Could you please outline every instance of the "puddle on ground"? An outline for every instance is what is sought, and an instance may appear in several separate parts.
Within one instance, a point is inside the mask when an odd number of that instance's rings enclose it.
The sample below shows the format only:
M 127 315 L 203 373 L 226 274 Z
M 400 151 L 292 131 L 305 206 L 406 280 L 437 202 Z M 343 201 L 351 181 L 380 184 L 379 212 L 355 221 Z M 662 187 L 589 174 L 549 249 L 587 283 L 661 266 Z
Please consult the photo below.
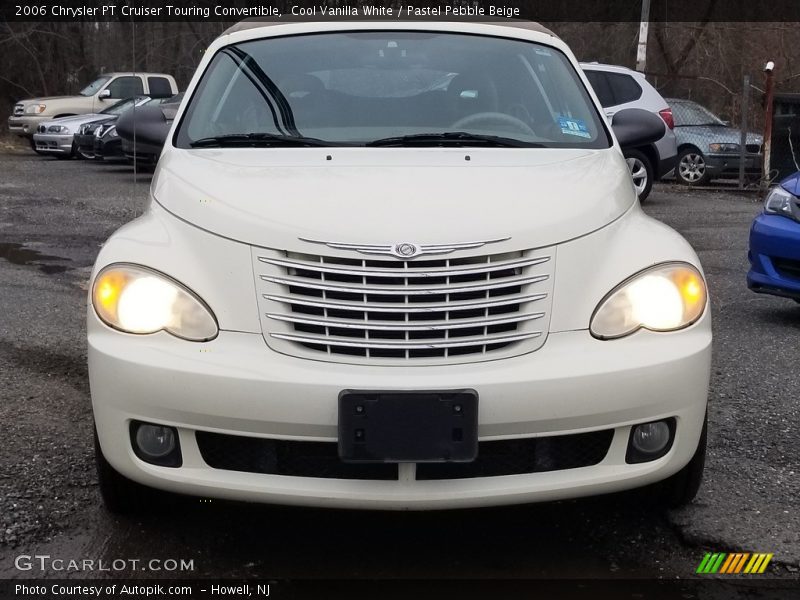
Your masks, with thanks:
M 13 264 L 27 266 L 35 266 L 41 271 L 47 274 L 53 274 L 62 273 L 73 267 L 62 264 L 50 264 L 54 262 L 70 262 L 70 259 L 51 255 L 47 255 L 35 250 L 26 247 L 22 244 L 14 243 L 6 243 L 0 242 L 0 258 L 4 259 Z

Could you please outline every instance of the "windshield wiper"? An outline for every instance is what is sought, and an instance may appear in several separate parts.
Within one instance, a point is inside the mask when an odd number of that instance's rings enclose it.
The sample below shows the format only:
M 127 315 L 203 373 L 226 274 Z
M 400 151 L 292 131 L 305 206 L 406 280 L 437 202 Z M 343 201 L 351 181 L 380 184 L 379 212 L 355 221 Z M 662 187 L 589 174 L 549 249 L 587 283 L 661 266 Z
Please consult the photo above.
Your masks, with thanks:
M 266 133 L 248 133 L 244 134 L 229 134 L 202 138 L 189 143 L 192 148 L 213 147 L 244 146 L 254 147 L 273 146 L 313 147 L 330 146 L 335 144 L 320 139 L 302 136 L 294 136 Z
M 371 147 L 416 145 L 439 146 L 481 146 L 527 148 L 541 148 L 545 145 L 501 136 L 476 134 L 465 132 L 441 132 L 439 133 L 425 133 L 383 138 L 372 141 L 364 144 Z

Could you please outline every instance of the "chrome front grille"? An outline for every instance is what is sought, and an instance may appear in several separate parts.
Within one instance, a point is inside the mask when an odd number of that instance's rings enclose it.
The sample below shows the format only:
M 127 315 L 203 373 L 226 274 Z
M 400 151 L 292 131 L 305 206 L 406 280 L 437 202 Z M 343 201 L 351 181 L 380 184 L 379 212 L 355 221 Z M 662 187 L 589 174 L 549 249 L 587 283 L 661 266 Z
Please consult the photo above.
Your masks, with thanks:
M 382 362 L 417 360 L 443 361 L 480 360 L 487 355 L 516 354 L 536 349 L 543 343 L 548 329 L 554 261 L 549 251 L 519 252 L 468 257 L 404 260 L 388 258 L 326 256 L 253 249 L 263 329 L 269 343 L 282 351 L 319 358 L 325 355 L 332 360 Z

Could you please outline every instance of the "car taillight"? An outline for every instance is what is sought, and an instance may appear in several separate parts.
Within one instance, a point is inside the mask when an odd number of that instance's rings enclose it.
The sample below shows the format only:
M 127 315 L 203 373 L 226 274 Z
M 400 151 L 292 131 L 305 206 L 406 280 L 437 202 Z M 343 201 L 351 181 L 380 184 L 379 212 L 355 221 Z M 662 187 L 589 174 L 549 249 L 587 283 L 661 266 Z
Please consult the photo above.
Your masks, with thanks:
M 674 129 L 674 121 L 672 112 L 671 108 L 667 108 L 660 111 L 659 110 L 659 114 L 666 124 L 669 129 Z

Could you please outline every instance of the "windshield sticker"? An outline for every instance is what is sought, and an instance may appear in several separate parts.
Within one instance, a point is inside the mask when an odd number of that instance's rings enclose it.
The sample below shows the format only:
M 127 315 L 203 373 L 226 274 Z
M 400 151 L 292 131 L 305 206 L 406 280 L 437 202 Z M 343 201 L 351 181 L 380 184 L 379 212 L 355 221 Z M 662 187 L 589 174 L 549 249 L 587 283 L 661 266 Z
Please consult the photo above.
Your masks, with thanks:
M 541 48 L 537 48 L 536 50 L 535 48 L 535 53 L 542 56 L 551 56 L 551 52 L 549 50 Z
M 572 135 L 584 138 L 591 138 L 592 136 L 585 122 L 580 119 L 570 118 L 559 116 L 558 121 L 559 126 L 563 134 Z

